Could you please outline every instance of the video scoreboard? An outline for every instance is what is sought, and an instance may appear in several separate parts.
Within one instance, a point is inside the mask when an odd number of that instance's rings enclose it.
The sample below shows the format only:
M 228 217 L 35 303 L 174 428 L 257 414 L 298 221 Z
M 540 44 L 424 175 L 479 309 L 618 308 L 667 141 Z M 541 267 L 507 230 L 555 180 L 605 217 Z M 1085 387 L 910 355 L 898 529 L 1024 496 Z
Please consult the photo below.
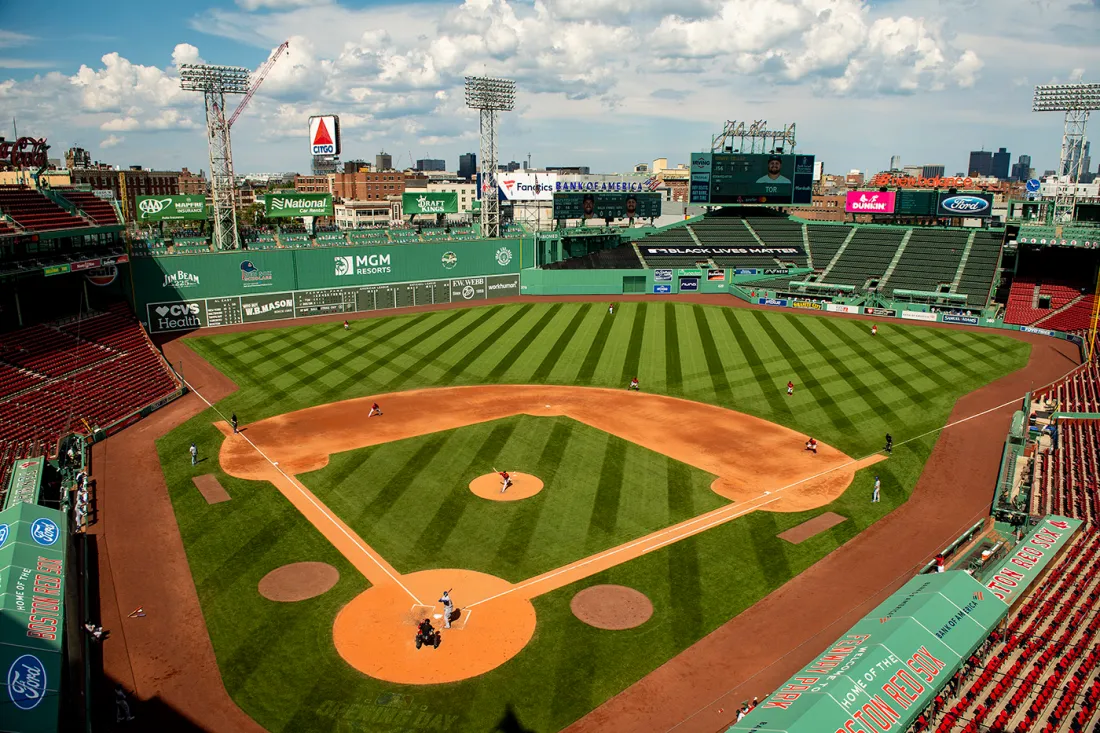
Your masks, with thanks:
M 693 204 L 722 204 L 811 205 L 815 156 L 807 155 L 752 153 L 693 153 L 691 157 L 690 186 L 689 201 Z
M 656 218 L 661 215 L 662 194 L 658 193 L 645 193 L 596 192 L 592 193 L 554 193 L 553 198 L 553 216 L 554 220 L 605 219 L 617 219 L 632 218 L 643 219 Z

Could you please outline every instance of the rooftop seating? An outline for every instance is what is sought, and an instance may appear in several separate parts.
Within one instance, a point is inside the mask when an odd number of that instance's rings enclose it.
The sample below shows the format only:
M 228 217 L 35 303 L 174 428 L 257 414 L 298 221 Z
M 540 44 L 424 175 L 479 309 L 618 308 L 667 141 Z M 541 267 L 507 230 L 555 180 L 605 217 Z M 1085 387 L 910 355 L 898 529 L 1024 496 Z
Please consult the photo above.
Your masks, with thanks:
M 74 205 L 98 226 L 111 226 L 120 224 L 115 208 L 110 202 L 100 198 L 88 191 L 61 188 L 53 190 Z

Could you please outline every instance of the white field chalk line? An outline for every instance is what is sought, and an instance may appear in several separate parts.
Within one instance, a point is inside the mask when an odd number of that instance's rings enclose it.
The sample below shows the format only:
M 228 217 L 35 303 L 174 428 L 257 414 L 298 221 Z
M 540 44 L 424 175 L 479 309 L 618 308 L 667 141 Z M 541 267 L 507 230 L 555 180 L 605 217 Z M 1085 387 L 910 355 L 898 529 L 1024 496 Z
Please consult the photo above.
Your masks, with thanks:
M 423 605 L 415 595 L 384 565 L 378 561 L 357 537 L 348 532 L 326 506 L 318 502 L 306 488 L 286 473 L 243 433 L 238 433 L 254 450 L 297 489 L 302 496 L 324 515 L 329 522 L 357 547 L 396 584 L 409 595 L 416 604 Z M 225 416 L 199 392 L 184 379 L 185 384 L 225 421 Z

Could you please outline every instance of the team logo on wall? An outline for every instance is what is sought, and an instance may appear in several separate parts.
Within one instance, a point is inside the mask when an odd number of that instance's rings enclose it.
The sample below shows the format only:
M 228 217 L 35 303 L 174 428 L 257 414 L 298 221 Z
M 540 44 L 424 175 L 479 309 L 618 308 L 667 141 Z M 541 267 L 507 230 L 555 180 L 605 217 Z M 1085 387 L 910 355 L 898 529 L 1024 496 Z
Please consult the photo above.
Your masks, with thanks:
M 447 251 L 442 256 L 441 263 L 444 268 L 449 270 L 456 267 L 458 260 L 457 255 L 452 251 Z
M 245 260 L 240 263 L 241 276 L 244 287 L 260 287 L 271 284 L 273 277 L 272 271 L 265 271 L 258 269 L 251 260 Z
M 495 258 L 499 265 L 503 267 L 508 265 L 511 261 L 513 256 L 512 251 L 506 247 L 501 247 L 496 251 Z
M 335 256 L 335 275 L 339 276 L 354 275 L 354 256 Z
M 6 524 L 0 524 L 0 547 L 3 547 L 9 534 L 9 526 Z

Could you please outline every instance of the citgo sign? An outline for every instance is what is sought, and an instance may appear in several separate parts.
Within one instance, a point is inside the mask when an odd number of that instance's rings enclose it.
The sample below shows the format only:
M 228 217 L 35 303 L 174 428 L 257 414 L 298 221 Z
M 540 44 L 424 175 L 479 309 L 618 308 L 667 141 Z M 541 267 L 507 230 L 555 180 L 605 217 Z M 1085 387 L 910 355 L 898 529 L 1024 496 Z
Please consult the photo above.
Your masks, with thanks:
M 328 155 L 339 155 L 341 152 L 339 122 L 338 116 L 331 115 L 309 117 L 309 131 L 311 156 Z

